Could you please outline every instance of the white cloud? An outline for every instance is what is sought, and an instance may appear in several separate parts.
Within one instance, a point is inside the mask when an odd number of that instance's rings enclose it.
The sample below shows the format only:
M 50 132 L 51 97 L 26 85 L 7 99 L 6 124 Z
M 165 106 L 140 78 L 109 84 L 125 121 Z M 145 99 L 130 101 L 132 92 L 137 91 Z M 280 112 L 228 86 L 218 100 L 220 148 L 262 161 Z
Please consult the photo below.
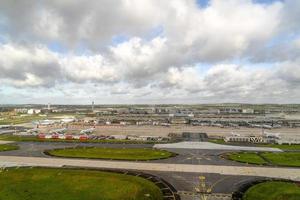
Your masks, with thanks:
M 289 62 L 285 62 L 281 63 L 278 64 L 279 69 L 277 72 L 277 76 L 278 76 L 282 79 L 286 81 L 294 86 L 300 86 L 300 60 L 296 60 L 298 61 Z
M 62 57 L 59 62 L 61 66 L 62 70 L 63 73 L 66 79 L 76 82 L 84 82 L 89 81 L 94 82 L 92 81 L 99 82 L 113 82 L 119 80 L 119 75 L 116 70 L 116 69 L 111 66 L 110 65 L 101 55 L 85 56 L 81 56 L 69 55 L 71 56 Z
M 250 1 L 231 0 L 227 1 L 217 0 L 213 0 L 208 8 L 198 9 L 195 3 L 183 6 L 179 3 L 173 6 L 172 13 L 171 11 L 165 24 L 166 34 L 172 44 L 174 41 L 178 48 L 184 48 L 189 52 L 189 56 L 205 61 L 215 61 L 232 58 L 242 55 L 252 48 L 262 47 L 271 37 L 275 35 L 279 28 L 278 25 L 280 18 L 279 14 L 282 7 L 282 3 L 277 3 L 266 6 L 258 4 L 254 4 Z
M 184 62 L 195 59 L 206 61 L 218 61 L 240 56 L 252 48 L 262 47 L 280 29 L 279 25 L 285 15 L 283 4 L 279 2 L 269 5 L 255 4 L 249 0 L 242 1 L 238 0 L 212 0 L 208 7 L 200 9 L 194 0 L 155 1 L 151 0 L 126 0 L 122 1 L 92 0 L 87 3 L 81 0 L 75 1 L 65 1 L 55 0 L 38 2 L 31 0 L 17 4 L 11 1 L 3 0 L 2 14 L 6 17 L 7 25 L 10 35 L 14 40 L 53 41 L 57 41 L 75 47 L 84 42 L 90 48 L 97 51 L 104 48 L 100 44 L 108 44 L 114 36 L 123 35 L 130 37 L 144 37 L 154 28 L 162 26 L 164 34 L 168 41 L 168 47 L 174 51 L 170 57 L 174 59 L 184 53 Z
M 114 47 L 110 47 L 110 57 L 115 66 L 117 67 L 125 80 L 132 82 L 147 82 L 153 76 L 161 72 L 166 70 L 169 66 L 164 64 L 164 60 L 162 60 L 161 54 L 165 51 L 166 47 L 165 45 L 166 39 L 158 37 L 150 41 L 144 41 L 140 38 L 133 38 L 127 42 L 122 43 Z
M 174 0 L 170 1 L 154 0 L 93 0 L 87 1 L 57 0 L 41 1 L 30 0 L 17 3 L 7 0 L 0 0 L 0 84 L 21 88 L 38 87 L 56 88 L 60 85 L 73 85 L 85 95 L 86 86 L 94 84 L 106 91 L 104 95 L 116 95 L 133 100 L 139 98 L 154 101 L 158 99 L 172 100 L 178 98 L 179 94 L 187 96 L 181 100 L 205 98 L 214 98 L 226 101 L 249 99 L 263 101 L 282 101 L 281 95 L 290 96 L 295 100 L 299 97 L 299 70 L 300 58 L 299 27 L 300 5 L 298 0 L 290 0 L 261 4 L 251 0 L 213 0 L 205 7 L 199 7 L 195 0 Z M 65 47 L 63 53 L 47 48 L 53 43 Z M 206 71 L 201 71 L 196 67 L 202 63 L 212 66 Z M 274 66 L 270 68 L 252 68 L 251 66 L 262 65 L 259 61 Z M 120 43 L 113 43 L 111 39 L 120 37 L 128 38 Z M 69 94 L 63 86 L 59 90 Z M 89 52 L 80 54 L 75 52 Z
M 170 68 L 166 76 L 166 78 L 165 82 L 163 82 L 162 86 L 167 87 L 173 87 L 186 90 L 187 91 L 193 92 L 203 90 L 203 81 L 201 76 L 195 67 L 186 67 L 181 69 L 175 68 Z

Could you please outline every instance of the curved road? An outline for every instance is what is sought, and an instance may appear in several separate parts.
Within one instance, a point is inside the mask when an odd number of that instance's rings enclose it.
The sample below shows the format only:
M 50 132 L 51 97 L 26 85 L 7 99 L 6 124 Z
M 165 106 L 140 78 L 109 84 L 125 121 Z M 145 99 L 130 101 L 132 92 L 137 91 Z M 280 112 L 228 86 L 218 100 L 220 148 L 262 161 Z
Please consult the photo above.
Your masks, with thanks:
M 176 164 L 164 163 L 142 163 L 122 161 L 109 161 L 99 160 L 77 159 L 55 158 L 27 157 L 11 156 L 0 156 L 0 167 L 17 166 L 37 166 L 60 167 L 66 166 L 75 167 L 102 168 L 103 169 L 125 169 L 129 170 L 150 171 L 177 172 L 209 173 L 215 173 L 225 175 L 234 175 L 255 176 L 275 178 L 292 179 L 290 180 L 300 181 L 300 168 L 269 167 L 264 167 L 230 166 L 206 165 Z

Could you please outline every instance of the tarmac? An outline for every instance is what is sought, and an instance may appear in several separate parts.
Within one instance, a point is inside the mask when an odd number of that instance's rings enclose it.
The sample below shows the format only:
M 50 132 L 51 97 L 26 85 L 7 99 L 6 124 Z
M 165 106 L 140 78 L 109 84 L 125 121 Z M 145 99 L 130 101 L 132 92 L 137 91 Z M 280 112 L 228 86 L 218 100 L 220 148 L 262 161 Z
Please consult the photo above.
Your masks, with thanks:
M 142 171 L 152 171 L 175 172 L 198 173 L 215 173 L 223 175 L 246 176 L 257 176 L 273 178 L 277 178 L 288 179 L 296 181 L 300 181 L 300 168 L 267 167 L 258 167 L 236 166 L 203 165 L 180 164 L 160 163 L 143 163 L 139 162 L 138 165 L 136 162 L 120 161 L 107 161 L 101 160 L 79 159 L 55 158 L 30 157 L 10 156 L 0 156 L 0 165 L 5 166 L 8 162 L 10 165 L 14 163 L 17 166 L 25 166 L 29 165 L 36 166 L 61 167 L 66 166 L 89 168 L 110 169 L 122 169 Z
M 235 162 L 219 157 L 224 153 L 241 150 L 236 150 L 228 149 L 224 150 L 210 149 L 171 148 L 165 149 L 179 155 L 167 159 L 148 161 L 135 161 L 131 162 L 125 161 L 96 160 L 86 159 L 77 159 L 57 158 L 45 155 L 43 151 L 56 148 L 71 148 L 79 146 L 91 146 L 117 148 L 153 148 L 152 144 L 113 144 L 91 143 L 77 143 L 55 142 L 16 142 L 20 149 L 11 151 L 0 152 L 0 167 L 28 166 L 61 167 L 75 167 L 103 169 L 119 169 L 137 172 L 145 172 L 162 178 L 172 185 L 178 192 L 182 200 L 191 200 L 200 199 L 199 194 L 195 193 L 195 188 L 199 183 L 199 176 L 205 176 L 207 185 L 212 188 L 212 194 L 207 195 L 209 200 L 227 199 L 231 199 L 231 193 L 235 191 L 242 185 L 248 182 L 269 178 L 291 179 L 292 180 L 300 181 L 300 168 L 277 167 L 249 165 L 242 163 Z
M 167 148 L 163 149 L 177 154 L 177 156 L 165 159 L 146 161 L 138 161 L 141 162 L 162 163 L 185 164 L 215 165 L 238 166 L 257 166 L 243 163 L 230 161 L 221 157 L 223 154 L 238 150 L 221 150 L 209 149 L 211 150 L 203 149 L 186 149 L 176 148 L 174 149 Z M 0 155 L 14 156 L 37 157 L 52 157 L 44 154 L 44 150 L 45 151 L 53 149 L 66 148 L 82 147 L 83 146 L 90 147 L 90 146 L 114 148 L 151 148 L 154 146 L 151 144 L 115 144 L 93 143 L 80 143 L 58 142 L 18 142 L 16 143 L 20 148 L 17 150 L 0 152 Z
M 158 148 L 169 149 L 169 148 L 173 149 L 177 148 L 182 149 L 196 149 L 215 150 L 226 150 L 245 151 L 261 151 L 266 152 L 264 151 L 273 152 L 281 152 L 283 151 L 277 148 L 259 147 L 238 146 L 226 145 L 217 144 L 209 142 L 181 142 L 177 143 L 161 144 L 156 144 L 155 143 L 154 148 Z

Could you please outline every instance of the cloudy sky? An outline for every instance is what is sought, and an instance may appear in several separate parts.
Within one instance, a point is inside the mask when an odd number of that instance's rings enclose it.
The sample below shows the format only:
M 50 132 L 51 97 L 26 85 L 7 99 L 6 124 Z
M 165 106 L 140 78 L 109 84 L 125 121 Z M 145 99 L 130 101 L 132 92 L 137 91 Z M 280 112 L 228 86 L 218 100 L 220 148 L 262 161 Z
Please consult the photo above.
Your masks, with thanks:
M 0 103 L 41 103 L 86 104 L 94 100 L 97 104 L 132 103 L 210 103 L 231 102 L 254 103 L 300 103 L 300 0 L 294 0 L 139 0 L 0 0 Z

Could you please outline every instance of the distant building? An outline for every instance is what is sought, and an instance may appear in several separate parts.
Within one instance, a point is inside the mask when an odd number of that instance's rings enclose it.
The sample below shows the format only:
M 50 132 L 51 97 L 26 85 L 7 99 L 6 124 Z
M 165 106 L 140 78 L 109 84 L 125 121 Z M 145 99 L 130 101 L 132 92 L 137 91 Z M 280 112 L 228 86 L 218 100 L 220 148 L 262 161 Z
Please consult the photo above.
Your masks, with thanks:
M 150 121 L 138 121 L 137 120 L 136 125 L 151 125 L 154 124 Z
M 220 113 L 223 114 L 221 113 L 227 114 L 225 113 L 229 114 L 242 113 L 242 109 L 236 108 L 222 108 L 224 109 L 220 109 Z
M 41 113 L 41 110 L 39 109 L 30 109 L 26 112 L 29 114 L 37 114 Z
M 190 118 L 194 117 L 194 114 L 192 113 L 172 113 L 168 115 L 170 116 L 168 117 L 188 117 L 186 118 L 190 117 Z
M 165 108 L 155 108 L 155 113 L 158 114 L 165 114 L 169 113 L 169 110 Z
M 247 114 L 254 114 L 254 109 L 246 108 L 247 109 L 242 109 L 242 113 Z
M 224 138 L 225 143 L 226 142 L 230 142 L 245 143 L 269 143 L 268 139 L 261 136 L 241 136 L 237 135 L 235 136 L 228 136 Z
M 220 110 L 218 109 L 210 109 L 206 110 L 203 110 L 199 111 L 200 113 L 209 114 L 220 114 Z
M 122 121 L 120 121 L 120 125 L 130 125 L 130 122 Z
M 28 109 L 24 108 L 17 108 L 13 110 L 17 113 L 22 113 L 23 114 L 28 113 Z
M 117 113 L 120 114 L 128 114 L 129 113 L 129 109 L 127 108 L 119 108 L 121 109 L 117 109 Z

